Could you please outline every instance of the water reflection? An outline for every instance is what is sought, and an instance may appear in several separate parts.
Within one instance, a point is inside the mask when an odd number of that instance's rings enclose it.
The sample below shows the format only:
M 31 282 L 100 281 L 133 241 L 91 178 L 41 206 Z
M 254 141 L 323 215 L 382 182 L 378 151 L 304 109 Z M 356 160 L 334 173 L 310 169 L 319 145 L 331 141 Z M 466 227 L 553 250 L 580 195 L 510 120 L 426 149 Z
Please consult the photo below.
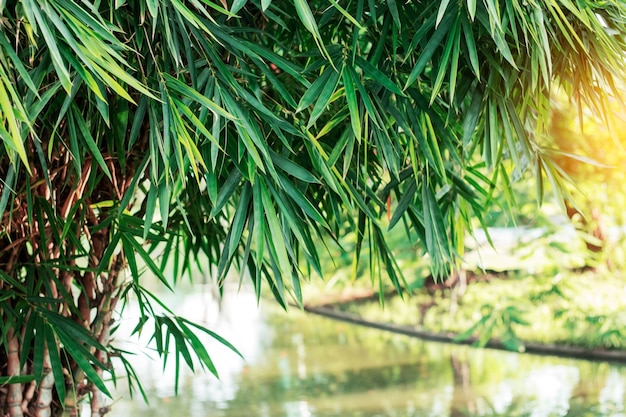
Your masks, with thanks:
M 184 373 L 178 398 L 173 395 L 173 370 L 167 367 L 163 374 L 159 363 L 151 363 L 142 355 L 135 362 L 143 376 L 152 403 L 147 407 L 140 398 L 131 399 L 119 388 L 122 399 L 115 404 L 111 416 L 195 416 L 329 417 L 333 416 L 358 417 L 399 416 L 405 417 L 516 416 L 540 417 L 567 416 L 625 417 L 626 369 L 621 366 L 575 360 L 533 356 L 432 343 L 337 322 L 292 310 L 287 314 L 267 308 L 260 312 L 255 308 L 254 294 L 229 295 L 223 300 L 220 313 L 205 306 L 204 294 L 193 293 L 180 306 L 190 316 L 198 317 L 237 346 L 246 358 L 245 362 L 213 341 L 208 342 L 221 378 L 218 382 L 212 375 Z

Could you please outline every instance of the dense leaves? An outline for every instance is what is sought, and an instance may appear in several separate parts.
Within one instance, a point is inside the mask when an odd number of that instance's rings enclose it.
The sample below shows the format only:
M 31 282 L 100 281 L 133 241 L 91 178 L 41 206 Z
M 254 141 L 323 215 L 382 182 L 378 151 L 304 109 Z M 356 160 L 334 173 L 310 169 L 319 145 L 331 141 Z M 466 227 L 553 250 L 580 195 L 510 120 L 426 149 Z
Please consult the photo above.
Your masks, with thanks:
M 77 401 L 88 395 L 93 411 L 101 414 L 102 371 L 111 372 L 109 354 L 123 355 L 110 342 L 115 306 L 134 293 L 143 311 L 136 332 L 153 325 L 157 350 L 193 365 L 193 355 L 212 372 L 217 372 L 195 334 L 199 330 L 170 312 L 162 316 L 159 298 L 150 296 L 142 285 L 142 273 L 149 269 L 167 288 L 195 262 L 221 283 L 233 265 L 248 273 L 259 295 L 265 285 L 281 304 L 301 299 L 300 282 L 312 271 L 320 273 L 320 242 L 356 232 L 355 266 L 366 243 L 370 247 L 372 276 L 386 274 L 400 292 L 403 279 L 385 239 L 389 228 L 402 224 L 439 275 L 460 261 L 466 229 L 484 210 L 499 179 L 509 180 L 502 161 L 511 160 L 518 171 L 529 167 L 559 184 L 559 171 L 541 149 L 552 91 L 562 86 L 571 98 L 601 112 L 624 67 L 626 5 L 621 1 L 414 1 L 256 1 L 166 0 L 98 2 L 57 0 L 2 1 L 0 36 L 0 214 L 0 258 L 2 313 L 1 383 L 10 383 L 0 398 L 0 411 L 11 415 L 77 412 Z

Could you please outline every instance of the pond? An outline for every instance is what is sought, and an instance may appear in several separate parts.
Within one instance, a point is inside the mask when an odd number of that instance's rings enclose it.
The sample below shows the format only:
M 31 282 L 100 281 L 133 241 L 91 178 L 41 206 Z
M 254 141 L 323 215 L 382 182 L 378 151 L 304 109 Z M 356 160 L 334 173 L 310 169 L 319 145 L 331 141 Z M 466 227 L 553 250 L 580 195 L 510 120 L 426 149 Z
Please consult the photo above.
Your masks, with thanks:
M 429 342 L 357 326 L 303 313 L 294 307 L 287 313 L 275 309 L 271 303 L 263 300 L 259 311 L 253 294 L 243 291 L 237 295 L 227 294 L 220 307 L 205 293 L 197 291 L 179 300 L 178 313 L 205 322 L 208 327 L 225 337 L 241 351 L 245 360 L 213 341 L 207 342 L 221 380 L 207 373 L 182 371 L 178 395 L 175 397 L 173 358 L 164 370 L 159 362 L 149 360 L 149 350 L 133 359 L 151 401 L 147 406 L 139 394 L 130 399 L 126 386 L 118 382 L 116 398 L 109 417 L 209 416 L 316 417 L 388 417 L 525 416 L 539 417 L 568 416 L 625 417 L 626 389 L 626 366 L 612 364 L 505 352 Z M 131 307 L 123 316 L 130 329 L 134 324 Z M 131 350 L 136 344 L 127 341 L 124 347 Z

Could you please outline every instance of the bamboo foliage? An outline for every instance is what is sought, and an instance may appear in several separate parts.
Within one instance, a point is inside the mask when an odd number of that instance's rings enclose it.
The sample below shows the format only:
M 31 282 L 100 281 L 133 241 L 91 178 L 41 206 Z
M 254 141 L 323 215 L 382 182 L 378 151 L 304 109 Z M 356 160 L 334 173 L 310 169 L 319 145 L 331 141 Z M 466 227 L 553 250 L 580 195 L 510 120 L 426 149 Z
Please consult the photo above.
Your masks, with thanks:
M 400 292 L 404 281 L 386 240 L 388 230 L 401 224 L 419 245 L 417 256 L 429 256 L 435 274 L 443 273 L 460 260 L 466 228 L 486 210 L 494 186 L 507 179 L 504 162 L 510 160 L 518 170 L 535 169 L 541 192 L 544 176 L 557 185 L 563 180 L 538 140 L 545 131 L 551 92 L 560 87 L 575 101 L 602 112 L 624 71 L 626 5 L 620 0 L 431 1 L 285 0 L 181 0 L 115 1 L 26 0 L 1 2 L 0 71 L 0 296 L 1 304 L 0 413 L 11 415 L 78 415 L 81 400 L 90 399 L 93 416 L 107 413 L 100 394 L 109 394 L 104 379 L 115 375 L 109 358 L 119 356 L 132 383 L 137 381 L 127 354 L 114 347 L 115 309 L 131 296 L 138 300 L 142 315 L 134 331 L 152 332 L 155 346 L 164 359 L 173 354 L 177 365 L 201 366 L 218 375 L 198 333 L 228 341 L 177 316 L 145 289 L 143 272 L 150 271 L 169 289 L 192 263 L 216 267 L 215 281 L 221 284 L 232 267 L 248 272 L 259 296 L 266 286 L 280 304 L 302 300 L 300 284 L 312 271 L 321 275 L 320 241 L 353 232 L 358 236 L 354 260 L 358 265 L 364 245 L 370 246 L 370 273 L 387 277 Z

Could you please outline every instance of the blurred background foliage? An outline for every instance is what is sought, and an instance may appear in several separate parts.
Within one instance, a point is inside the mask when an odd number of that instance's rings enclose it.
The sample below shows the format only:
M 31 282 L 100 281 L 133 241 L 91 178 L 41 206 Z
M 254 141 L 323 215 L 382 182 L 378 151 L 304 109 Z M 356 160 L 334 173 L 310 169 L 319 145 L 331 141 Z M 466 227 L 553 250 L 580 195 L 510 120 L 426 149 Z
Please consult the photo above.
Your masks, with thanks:
M 409 301 L 394 296 L 388 287 L 381 287 L 377 296 L 349 276 L 348 261 L 338 256 L 327 260 L 326 269 L 337 271 L 320 292 L 318 284 L 308 291 L 312 305 L 339 302 L 337 308 L 357 314 L 368 320 L 405 324 L 436 332 L 457 334 L 459 340 L 472 336 L 478 337 L 477 344 L 482 345 L 495 338 L 513 350 L 523 350 L 524 341 L 590 348 L 625 349 L 626 307 L 626 289 L 624 273 L 626 266 L 626 225 L 625 221 L 626 191 L 623 186 L 626 176 L 626 112 L 620 100 L 610 100 L 607 114 L 599 115 L 586 108 L 580 113 L 575 103 L 562 94 L 554 96 L 549 128 L 542 141 L 562 174 L 571 199 L 563 200 L 562 195 L 549 193 L 540 207 L 536 178 L 526 173 L 516 177 L 512 169 L 510 188 L 495 191 L 491 205 L 483 220 L 490 229 L 494 248 L 485 236 L 468 237 L 465 261 L 462 267 L 468 270 L 467 286 L 460 285 L 456 277 L 433 280 L 427 263 L 418 254 L 424 249 L 400 234 L 389 235 L 413 293 Z M 342 295 L 328 297 L 328 289 Z M 356 276 L 368 275 L 362 269 Z

